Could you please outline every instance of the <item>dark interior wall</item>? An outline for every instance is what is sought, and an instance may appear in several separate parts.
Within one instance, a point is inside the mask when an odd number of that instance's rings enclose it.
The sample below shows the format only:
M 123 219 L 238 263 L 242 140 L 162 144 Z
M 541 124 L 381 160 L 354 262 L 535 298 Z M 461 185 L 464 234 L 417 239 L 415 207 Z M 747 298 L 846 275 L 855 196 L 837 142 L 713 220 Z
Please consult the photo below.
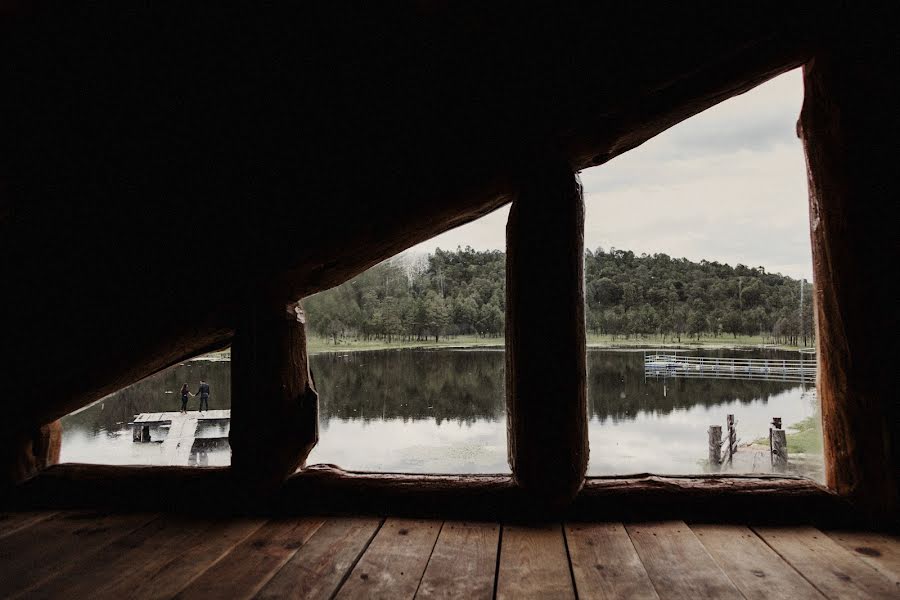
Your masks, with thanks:
M 0 96 L 0 264 L 4 383 L 4 426 L 28 430 L 179 360 L 230 343 L 238 308 L 252 295 L 297 298 L 342 282 L 379 260 L 503 205 L 515 188 L 517 166 L 533 154 L 553 147 L 577 169 L 605 162 L 685 118 L 804 62 L 813 50 L 826 13 L 773 1 L 736 5 L 675 5 L 609 2 L 569 8 L 526 9 L 518 3 L 410 3 L 348 7 L 328 3 L 213 10 L 194 2 L 167 7 L 123 0 L 108 6 L 90 2 L 41 2 L 9 8 L 0 27 L 0 77 L 5 93 Z

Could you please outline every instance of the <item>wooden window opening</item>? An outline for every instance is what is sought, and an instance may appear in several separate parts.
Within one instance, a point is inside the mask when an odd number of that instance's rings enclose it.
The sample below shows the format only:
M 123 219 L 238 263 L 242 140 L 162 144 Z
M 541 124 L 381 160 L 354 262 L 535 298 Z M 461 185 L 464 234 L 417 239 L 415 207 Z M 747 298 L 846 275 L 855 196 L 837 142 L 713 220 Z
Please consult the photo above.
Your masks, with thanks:
M 564 513 L 569 516 L 599 519 L 679 517 L 716 520 L 829 519 L 849 516 L 847 500 L 869 517 L 897 516 L 900 474 L 899 404 L 884 360 L 892 355 L 890 334 L 896 329 L 896 298 L 886 264 L 896 267 L 897 202 L 887 200 L 895 184 L 892 165 L 897 136 L 879 128 L 897 121 L 890 101 L 891 76 L 896 61 L 887 34 L 867 47 L 836 47 L 815 57 L 804 69 L 806 95 L 798 129 L 805 143 L 810 187 L 810 220 L 817 294 L 817 336 L 827 489 L 805 479 L 778 476 L 584 477 L 588 458 L 583 287 L 583 199 L 574 173 L 565 160 L 553 158 L 531 165 L 520 181 L 507 228 L 507 395 L 509 458 L 513 476 L 372 474 L 347 472 L 325 465 L 296 472 L 317 440 L 317 398 L 309 377 L 304 329 L 294 303 L 252 300 L 235 332 L 233 360 L 232 467 L 204 469 L 60 465 L 21 486 L 18 500 L 29 505 L 122 503 L 131 506 L 179 507 L 185 498 L 209 497 L 226 506 L 228 498 L 257 499 L 281 510 L 479 517 L 487 518 Z

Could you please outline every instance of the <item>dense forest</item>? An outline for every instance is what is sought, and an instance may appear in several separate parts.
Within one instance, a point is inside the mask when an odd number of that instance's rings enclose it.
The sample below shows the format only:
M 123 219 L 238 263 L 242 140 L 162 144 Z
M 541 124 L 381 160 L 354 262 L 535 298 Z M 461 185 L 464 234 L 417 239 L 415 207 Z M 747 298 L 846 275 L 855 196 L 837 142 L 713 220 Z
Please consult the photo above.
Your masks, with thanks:
M 731 266 L 715 262 L 671 258 L 665 254 L 637 255 L 628 250 L 587 250 L 585 258 L 586 321 L 589 332 L 613 337 L 653 336 L 674 341 L 705 336 L 759 336 L 773 342 L 807 346 L 812 344 L 813 320 L 811 283 L 803 283 L 803 307 L 801 312 L 801 282 L 785 276 L 766 272 L 764 267 Z M 425 340 L 460 335 L 501 337 L 504 328 L 505 254 L 499 251 L 477 251 L 468 247 L 454 251 L 437 250 L 426 257 L 403 256 L 381 263 L 342 285 L 304 300 L 311 332 L 335 343 L 348 339 Z

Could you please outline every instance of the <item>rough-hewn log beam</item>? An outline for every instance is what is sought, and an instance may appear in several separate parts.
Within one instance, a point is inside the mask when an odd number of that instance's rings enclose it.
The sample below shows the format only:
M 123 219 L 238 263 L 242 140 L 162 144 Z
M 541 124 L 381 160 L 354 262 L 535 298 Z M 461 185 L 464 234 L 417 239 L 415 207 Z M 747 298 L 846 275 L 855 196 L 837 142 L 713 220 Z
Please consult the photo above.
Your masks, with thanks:
M 900 221 L 897 182 L 897 160 L 900 155 L 900 119 L 893 100 L 897 96 L 896 77 L 887 74 L 900 73 L 900 61 L 895 18 L 881 20 L 848 18 L 842 38 L 821 51 L 805 68 L 805 99 L 799 125 L 807 156 L 818 335 L 819 378 L 818 393 L 821 402 L 827 483 L 830 487 L 877 514 L 897 516 L 900 506 L 900 408 L 897 395 L 895 334 L 898 330 L 898 309 L 895 276 L 900 259 L 897 241 L 897 225 Z
M 309 373 L 303 312 L 299 302 L 286 304 L 278 301 L 254 300 L 246 305 L 232 345 L 232 418 L 229 438 L 232 450 L 232 468 L 237 479 L 242 480 L 241 489 L 248 488 L 256 492 L 274 490 L 305 461 L 309 453 L 318 441 L 318 398 Z
M 510 211 L 506 232 L 506 317 L 505 322 L 507 423 L 509 458 L 514 480 L 530 494 L 553 507 L 564 507 L 574 498 L 583 483 L 588 460 L 583 264 L 584 260 L 584 205 L 581 187 L 567 162 L 557 160 L 537 161 L 519 182 L 520 189 Z
M 61 449 L 62 426 L 58 420 L 26 433 L 14 433 L 0 438 L 0 490 L 5 489 L 34 475 L 44 468 L 58 463 Z
M 285 3 L 268 9 L 210 11 L 189 2 L 171 6 L 124 0 L 113 5 L 82 2 L 16 3 L 0 24 L 0 81 L 9 90 L 0 100 L 0 281 L 4 281 L 0 325 L 6 338 L 8 386 L 22 393 L 5 406 L 7 419 L 37 426 L 178 361 L 229 344 L 247 289 L 273 288 L 283 297 L 301 297 L 343 281 L 380 260 L 509 202 L 521 155 L 549 145 L 559 148 L 575 169 L 604 162 L 699 111 L 804 62 L 823 28 L 814 25 L 829 9 L 765 0 L 751 4 L 641 4 L 614 2 L 549 5 L 540 11 L 525 3 L 406 3 L 401 6 Z M 60 351 L 52 373 L 32 357 Z M 208 288 L 199 293 L 177 293 L 199 280 Z
M 416 517 L 475 519 L 560 518 L 592 520 L 627 519 L 631 520 L 682 519 L 710 522 L 767 522 L 839 524 L 858 522 L 852 506 L 817 484 L 803 478 L 719 476 L 663 477 L 644 474 L 613 478 L 589 478 L 568 510 L 550 514 L 507 475 L 406 475 L 348 472 L 325 465 L 314 466 L 290 477 L 276 494 L 252 504 L 234 495 L 234 479 L 228 468 L 124 467 L 66 464 L 52 467 L 20 487 L 8 506 L 56 508 L 123 508 L 131 510 L 156 510 L 218 512 L 245 512 L 249 510 L 285 514 L 365 514 Z M 185 498 L 215 498 L 209 503 L 184 502 Z M 891 522 L 883 521 L 874 525 L 891 526 Z

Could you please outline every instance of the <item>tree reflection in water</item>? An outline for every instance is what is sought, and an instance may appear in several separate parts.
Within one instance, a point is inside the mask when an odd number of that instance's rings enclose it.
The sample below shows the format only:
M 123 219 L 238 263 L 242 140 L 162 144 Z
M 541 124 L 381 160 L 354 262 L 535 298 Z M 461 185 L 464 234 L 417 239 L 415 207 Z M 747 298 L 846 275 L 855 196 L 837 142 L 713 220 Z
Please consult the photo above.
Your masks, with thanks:
M 505 444 L 504 355 L 501 350 L 449 350 L 443 349 L 320 354 L 311 357 L 311 368 L 320 396 L 321 443 L 310 458 L 314 462 L 337 462 L 346 468 L 446 472 L 506 472 Z M 725 412 L 736 414 L 742 439 L 749 440 L 764 434 L 770 417 L 783 416 L 786 426 L 815 412 L 798 383 L 752 380 L 690 379 L 644 379 L 643 352 L 622 350 L 591 350 L 588 354 L 588 376 L 592 473 L 656 470 L 660 472 L 697 472 L 697 461 L 705 455 L 705 429 L 711 424 L 724 424 Z M 226 362 L 194 361 L 168 369 L 109 396 L 93 406 L 64 418 L 63 460 L 118 463 L 142 461 L 139 445 L 131 445 L 127 424 L 136 413 L 172 411 L 180 409 L 179 387 L 186 382 L 193 391 L 202 376 L 212 385 L 210 408 L 230 408 L 230 364 Z M 227 444 L 220 441 L 197 456 L 194 464 L 210 464 L 228 464 Z M 739 353 L 743 358 L 796 358 L 795 353 L 762 350 Z M 702 356 L 734 356 L 733 351 L 691 351 Z M 192 397 L 190 408 L 196 409 L 196 399 Z

